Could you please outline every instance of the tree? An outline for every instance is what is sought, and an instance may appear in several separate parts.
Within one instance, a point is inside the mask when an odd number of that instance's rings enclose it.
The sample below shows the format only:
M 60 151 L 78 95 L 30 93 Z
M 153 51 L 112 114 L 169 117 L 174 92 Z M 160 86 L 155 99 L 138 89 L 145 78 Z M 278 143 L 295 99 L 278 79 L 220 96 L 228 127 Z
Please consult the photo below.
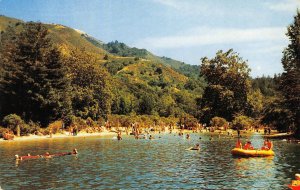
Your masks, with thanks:
M 111 111 L 112 96 L 111 89 L 111 79 L 109 73 L 97 63 L 97 60 L 91 55 L 82 50 L 72 50 L 69 57 L 66 58 L 66 63 L 68 67 L 71 80 L 72 89 L 73 93 L 72 98 L 72 106 L 75 116 L 80 117 L 85 119 L 89 117 L 93 119 L 93 120 L 97 120 L 101 117 L 106 118 Z
M 47 125 L 51 121 L 68 115 L 71 111 L 71 104 L 69 96 L 70 88 L 70 81 L 67 76 L 65 68 L 61 58 L 60 52 L 53 45 L 48 37 L 48 30 L 40 23 L 29 22 L 23 25 L 21 32 L 16 29 L 12 29 L 8 30 L 7 38 L 1 39 L 1 60 L 4 70 L 3 77 L 0 82 L 1 96 L 1 114 L 5 115 L 13 113 L 23 116 L 24 120 L 40 121 L 43 126 Z
M 241 57 L 231 49 L 226 52 L 218 51 L 215 57 L 209 60 L 207 57 L 202 58 L 202 61 L 200 73 L 202 76 L 206 78 L 208 85 L 205 89 L 202 100 L 199 106 L 203 110 L 202 117 L 204 122 L 208 123 L 212 117 L 217 116 L 222 117 L 229 121 L 233 119 L 234 114 L 239 113 L 245 113 L 247 106 L 247 94 L 249 90 L 250 86 L 249 75 L 250 70 L 247 65 L 246 61 L 243 61 Z
M 263 111 L 264 103 L 264 97 L 260 91 L 259 89 L 255 90 L 251 90 L 248 94 L 248 98 L 247 96 L 249 106 L 248 115 L 250 115 L 254 118 L 259 118 L 261 115 Z
M 221 127 L 225 127 L 228 123 L 224 118 L 218 117 L 213 117 L 210 122 L 211 126 L 221 128 Z
M 174 115 L 174 111 L 175 111 L 174 109 L 176 105 L 175 101 L 174 100 L 171 96 L 170 94 L 162 94 L 159 99 L 158 102 L 157 108 L 158 106 L 158 112 L 160 116 L 167 117 L 171 115 Z
M 140 114 L 145 114 L 149 115 L 153 114 L 153 111 L 154 113 L 156 107 L 156 103 L 155 96 L 151 94 L 146 94 L 146 93 L 142 95 L 139 103 L 139 110 L 138 110 Z
M 249 129 L 252 125 L 253 127 L 254 121 L 253 119 L 248 117 L 244 115 L 237 115 L 232 122 L 233 128 L 236 129 L 241 130 L 245 129 Z
M 290 41 L 290 43 L 283 53 L 282 63 L 283 65 L 284 71 L 281 77 L 281 87 L 280 89 L 285 98 L 285 105 L 288 110 L 292 113 L 292 122 L 296 129 L 296 135 L 300 138 L 300 76 L 300 19 L 300 13 L 299 10 L 294 18 L 294 23 L 289 26 L 288 29 L 287 35 Z
M 265 111 L 264 109 L 262 120 L 261 122 L 268 125 L 273 126 L 279 131 L 282 132 L 288 132 L 295 131 L 295 126 L 293 126 L 293 115 L 290 110 L 286 108 L 285 101 L 283 97 L 279 96 L 280 97 L 277 97 L 265 106 Z

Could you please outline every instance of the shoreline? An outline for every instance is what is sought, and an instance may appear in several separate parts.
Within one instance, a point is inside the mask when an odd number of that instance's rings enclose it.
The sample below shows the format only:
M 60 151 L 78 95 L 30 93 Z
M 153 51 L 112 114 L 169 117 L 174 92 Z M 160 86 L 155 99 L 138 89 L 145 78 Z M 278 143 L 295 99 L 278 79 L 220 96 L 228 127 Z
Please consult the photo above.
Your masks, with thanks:
M 15 136 L 13 140 L 5 140 L 2 138 L 0 139 L 0 143 L 3 142 L 14 142 L 25 141 L 38 140 L 53 139 L 70 138 L 74 138 L 87 137 L 102 136 L 100 137 L 107 136 L 115 136 L 116 134 L 115 132 L 109 131 L 105 131 L 101 132 L 95 132 L 91 133 L 83 132 L 79 132 L 76 136 L 68 134 L 68 132 L 53 134 L 52 133 L 52 137 L 49 135 L 33 135 L 33 134 L 26 136 L 21 136 L 19 137 Z
M 75 136 L 71 135 L 70 134 L 69 132 L 65 131 L 62 133 L 58 133 L 50 135 L 35 135 L 31 134 L 27 136 L 21 136 L 19 137 L 15 136 L 13 140 L 5 140 L 2 138 L 0 138 L 0 143 L 3 142 L 16 142 L 25 141 L 55 139 L 70 138 L 91 137 L 100 136 L 98 137 L 111 136 L 117 136 L 117 132 L 113 130 L 114 131 L 108 131 L 106 130 L 102 132 L 94 132 L 90 133 L 86 132 L 80 132 L 76 135 Z M 224 135 L 229 132 L 229 134 L 233 137 L 237 137 L 236 131 L 229 129 L 231 130 L 224 131 L 220 130 L 216 130 L 213 132 L 211 132 L 204 130 L 200 132 L 196 132 L 196 133 L 201 134 L 222 135 Z M 246 138 L 253 134 L 255 132 L 251 131 L 243 131 L 241 132 L 242 138 Z M 263 136 L 275 136 L 279 135 L 279 137 L 281 133 L 276 132 L 270 135 L 265 135 L 261 132 L 258 132 Z M 182 130 L 183 134 L 187 134 L 188 133 L 190 134 L 195 133 L 191 130 L 188 130 L 184 129 L 186 130 Z M 172 129 L 172 134 L 178 134 L 181 130 L 179 129 Z M 168 130 L 165 131 L 161 132 L 161 134 L 167 134 L 171 132 Z M 151 135 L 160 134 L 156 130 L 156 132 L 150 132 Z M 126 135 L 126 134 L 123 130 L 123 134 Z

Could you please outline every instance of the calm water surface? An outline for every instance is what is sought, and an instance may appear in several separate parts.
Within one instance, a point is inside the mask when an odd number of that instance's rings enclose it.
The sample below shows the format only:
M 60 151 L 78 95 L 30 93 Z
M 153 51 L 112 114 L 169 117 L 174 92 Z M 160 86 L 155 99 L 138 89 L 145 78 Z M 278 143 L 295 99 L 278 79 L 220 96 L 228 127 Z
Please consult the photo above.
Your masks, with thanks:
M 110 137 L 96 137 L 57 139 L 51 139 L 23 142 L 0 142 L 0 187 L 5 190 L 12 189 L 160 189 L 279 189 L 288 189 L 287 185 L 294 179 L 294 174 L 300 172 L 300 145 L 287 143 L 282 141 L 274 141 L 274 150 L 277 156 L 270 158 L 233 158 L 230 151 L 235 144 L 235 140 L 224 135 L 219 138 L 215 136 L 213 141 L 209 141 L 209 136 L 202 134 L 192 134 L 190 140 L 169 134 L 157 135 L 155 140 L 136 140 L 131 136 L 124 136 L 122 141 L 115 140 Z M 28 160 L 17 162 L 13 159 L 15 154 L 24 155 L 28 153 L 35 154 L 42 154 L 47 151 L 51 153 L 69 151 L 76 147 L 80 153 L 76 156 L 67 156 L 48 159 Z M 261 135 L 253 135 L 251 139 L 255 147 L 260 147 L 263 142 Z M 190 151 L 184 150 L 200 142 L 202 151 Z

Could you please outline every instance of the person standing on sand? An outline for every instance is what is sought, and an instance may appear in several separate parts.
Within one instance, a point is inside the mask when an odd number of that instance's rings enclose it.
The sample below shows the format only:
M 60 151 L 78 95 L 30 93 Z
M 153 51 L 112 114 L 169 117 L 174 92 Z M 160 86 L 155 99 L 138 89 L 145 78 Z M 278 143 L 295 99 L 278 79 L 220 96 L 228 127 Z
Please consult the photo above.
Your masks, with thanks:
M 117 137 L 118 140 L 122 140 L 121 133 L 122 132 L 118 132 Z

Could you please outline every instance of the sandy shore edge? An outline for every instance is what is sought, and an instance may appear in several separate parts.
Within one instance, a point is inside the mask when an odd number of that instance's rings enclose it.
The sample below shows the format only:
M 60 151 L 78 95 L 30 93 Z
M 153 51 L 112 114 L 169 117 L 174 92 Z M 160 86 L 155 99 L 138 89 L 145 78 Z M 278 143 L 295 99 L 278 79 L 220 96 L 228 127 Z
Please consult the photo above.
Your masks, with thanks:
M 8 140 L 11 141 L 26 141 L 35 140 L 50 139 L 67 138 L 74 138 L 85 137 L 102 136 L 116 136 L 116 133 L 114 132 L 108 131 L 104 131 L 102 132 L 97 132 L 91 133 L 81 132 L 79 133 L 75 136 L 71 135 L 67 132 L 55 134 L 54 135 L 53 133 L 51 138 L 50 135 L 32 135 L 18 137 L 16 135 L 13 140 Z M 2 138 L 1 137 L 0 142 L 8 142 L 8 141 Z

